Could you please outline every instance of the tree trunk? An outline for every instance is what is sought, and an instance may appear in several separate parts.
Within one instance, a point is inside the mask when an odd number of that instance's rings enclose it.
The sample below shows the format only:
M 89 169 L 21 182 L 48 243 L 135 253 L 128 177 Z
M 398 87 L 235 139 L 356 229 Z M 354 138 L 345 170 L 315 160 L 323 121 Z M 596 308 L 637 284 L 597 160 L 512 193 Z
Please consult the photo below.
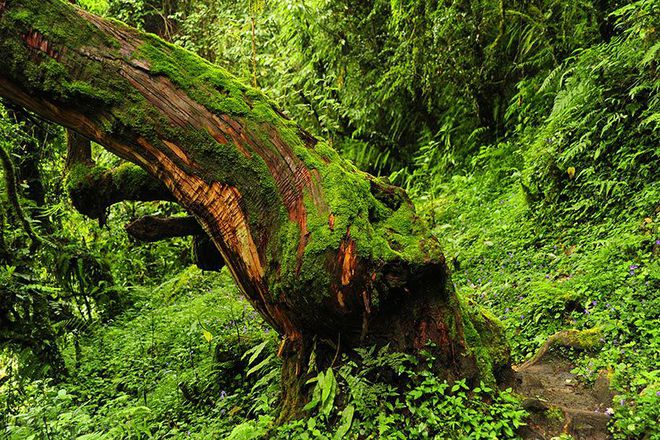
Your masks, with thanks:
M 418 216 L 404 191 L 356 169 L 321 140 L 317 140 L 283 115 L 261 92 L 244 85 L 223 70 L 182 49 L 118 23 L 108 21 L 56 0 L 0 0 L 0 95 L 74 131 L 138 165 L 167 187 L 176 200 L 192 214 L 216 245 L 238 285 L 257 310 L 284 337 L 279 353 L 285 358 L 283 382 L 288 412 L 295 414 L 304 396 L 301 374 L 305 371 L 314 338 L 341 341 L 341 351 L 364 345 L 389 343 L 393 349 L 412 353 L 433 342 L 438 355 L 438 372 L 448 378 L 491 379 L 494 370 L 507 364 L 508 356 L 498 324 L 473 307 L 462 304 L 454 291 L 441 249 Z

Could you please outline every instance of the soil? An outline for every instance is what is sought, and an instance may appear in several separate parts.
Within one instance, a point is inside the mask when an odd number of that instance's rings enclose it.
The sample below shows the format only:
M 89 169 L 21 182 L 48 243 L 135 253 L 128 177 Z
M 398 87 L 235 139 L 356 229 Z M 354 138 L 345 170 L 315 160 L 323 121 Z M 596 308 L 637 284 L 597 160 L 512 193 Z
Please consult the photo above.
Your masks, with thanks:
M 557 356 L 547 354 L 534 363 L 513 368 L 515 377 L 514 390 L 525 398 L 523 405 L 530 414 L 527 424 L 519 433 L 525 440 L 549 440 L 564 434 L 570 435 L 577 440 L 604 440 L 612 438 L 607 428 L 610 417 L 606 412 L 612 405 L 613 394 L 610 390 L 608 375 L 604 370 L 593 385 L 589 386 L 580 383 L 577 377 L 570 372 L 574 367 L 570 362 Z

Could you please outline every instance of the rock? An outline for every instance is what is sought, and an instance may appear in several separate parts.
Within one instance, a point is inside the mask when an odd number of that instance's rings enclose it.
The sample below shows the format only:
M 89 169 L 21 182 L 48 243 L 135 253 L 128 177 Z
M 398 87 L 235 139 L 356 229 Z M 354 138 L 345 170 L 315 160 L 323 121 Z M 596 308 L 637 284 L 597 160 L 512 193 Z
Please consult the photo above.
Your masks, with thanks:
M 546 403 L 541 400 L 537 398 L 526 398 L 522 404 L 523 408 L 529 412 L 546 412 L 549 408 Z
M 610 387 L 610 379 L 611 371 L 607 370 L 601 370 L 592 388 L 592 392 L 596 399 L 609 407 L 614 398 L 615 394 Z

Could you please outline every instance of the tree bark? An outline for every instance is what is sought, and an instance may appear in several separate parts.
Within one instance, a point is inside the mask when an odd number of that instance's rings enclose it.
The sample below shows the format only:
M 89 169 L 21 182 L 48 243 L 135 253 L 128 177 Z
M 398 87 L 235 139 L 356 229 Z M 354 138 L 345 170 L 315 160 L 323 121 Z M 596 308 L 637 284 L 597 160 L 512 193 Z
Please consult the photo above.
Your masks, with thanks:
M 94 166 L 94 162 L 92 158 L 91 142 L 73 130 L 66 130 L 67 152 L 65 166 L 65 172 L 69 172 L 77 165 L 81 164 L 90 167 Z
M 152 216 L 148 215 L 139 218 L 124 226 L 126 231 L 131 237 L 137 240 L 150 242 L 179 237 L 193 236 L 192 245 L 192 253 L 193 261 L 200 269 L 210 271 L 218 271 L 224 267 L 224 262 L 221 255 L 213 242 L 206 234 L 195 218 L 190 216 L 182 217 L 172 217 Z
M 170 191 L 160 182 L 152 177 L 139 167 L 127 164 L 108 170 L 97 168 L 92 158 L 91 142 L 71 129 L 67 131 L 67 152 L 65 168 L 67 175 L 67 188 L 74 207 L 80 212 L 103 223 L 105 222 L 108 209 L 113 204 L 128 200 L 135 201 L 175 201 Z M 126 232 L 136 240 L 151 242 L 192 235 L 192 255 L 194 263 L 203 270 L 219 271 L 224 265 L 221 254 L 194 217 L 170 217 L 144 216 L 125 225 Z
M 242 84 L 222 69 L 182 49 L 118 23 L 108 21 L 56 0 L 0 0 L 0 95 L 74 131 L 141 167 L 166 187 L 176 200 L 194 216 L 215 244 L 240 288 L 258 311 L 283 337 L 285 411 L 295 416 L 304 398 L 303 374 L 315 339 L 341 340 L 342 351 L 369 344 L 390 344 L 393 349 L 414 353 L 433 341 L 438 372 L 448 378 L 492 379 L 493 371 L 507 364 L 509 358 L 499 325 L 477 308 L 461 302 L 454 291 L 440 246 L 427 230 L 404 191 L 360 171 L 337 155 L 324 141 L 318 140 L 289 120 L 261 92 Z
M 204 231 L 196 220 L 191 216 L 181 217 L 143 216 L 127 224 L 125 228 L 128 234 L 137 240 L 149 242 L 157 241 L 171 238 L 205 234 Z

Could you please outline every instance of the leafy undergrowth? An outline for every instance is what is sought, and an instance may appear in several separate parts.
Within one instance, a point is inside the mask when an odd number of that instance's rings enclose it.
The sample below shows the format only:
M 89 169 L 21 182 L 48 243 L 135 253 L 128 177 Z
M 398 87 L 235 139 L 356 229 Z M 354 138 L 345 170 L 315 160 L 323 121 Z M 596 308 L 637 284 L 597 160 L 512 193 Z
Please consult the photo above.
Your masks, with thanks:
M 236 287 L 228 274 L 204 273 L 192 266 L 159 286 L 129 290 L 134 306 L 112 321 L 92 329 L 90 333 L 68 347 L 65 356 L 71 375 L 65 381 L 56 384 L 48 380 L 36 381 L 9 381 L 4 387 L 0 405 L 14 408 L 8 419 L 7 437 L 13 439 L 50 438 L 61 439 L 178 438 L 202 434 L 208 426 L 219 425 L 229 429 L 249 413 L 252 382 L 246 379 L 241 364 L 242 351 L 260 341 L 271 341 L 274 336 L 247 303 L 238 296 Z
M 657 212 L 634 208 L 653 198 L 647 193 L 642 193 L 617 215 L 595 222 L 578 222 L 531 209 L 516 178 L 492 180 L 493 176 L 486 173 L 458 178 L 447 185 L 445 193 L 452 195 L 434 201 L 432 210 L 437 232 L 453 265 L 453 280 L 460 293 L 489 308 L 501 319 L 507 331 L 515 363 L 521 363 L 532 356 L 552 334 L 565 329 L 597 329 L 601 336 L 590 350 L 564 353 L 575 360 L 577 374 L 587 382 L 593 381 L 601 370 L 606 370 L 611 378 L 614 389 L 621 394 L 614 402 L 612 428 L 618 438 L 637 438 L 647 432 L 658 432 L 657 420 L 660 413 L 660 327 L 660 276 L 658 228 L 660 217 Z
M 93 439 L 212 438 L 296 438 L 307 439 L 376 438 L 406 439 L 411 438 L 514 438 L 517 427 L 524 424 L 525 411 L 510 390 L 501 392 L 482 385 L 472 390 L 462 381 L 451 384 L 441 381 L 423 366 L 434 363 L 429 352 L 417 358 L 383 350 L 359 350 L 359 357 L 338 368 L 320 372 L 309 384 L 314 389 L 312 401 L 306 408 L 310 417 L 280 426 L 275 425 L 279 392 L 280 362 L 274 355 L 278 339 L 240 297 L 227 272 L 209 275 L 191 266 L 160 286 L 130 290 L 133 306 L 111 322 L 95 328 L 67 349 L 65 356 L 71 375 L 64 382 L 54 383 L 49 380 L 21 380 L 19 375 L 3 385 L 2 406 L 14 408 L 7 418 L 7 438 L 16 440 L 41 438 L 89 440 Z
M 648 32 L 657 25 L 657 2 L 643 1 L 624 7 L 613 14 L 627 30 L 619 37 L 576 53 L 547 77 L 522 80 L 506 114 L 514 137 L 498 144 L 483 147 L 472 159 L 471 168 L 448 178 L 438 177 L 432 166 L 434 150 L 423 150 L 418 160 L 421 165 L 412 175 L 427 182 L 427 191 L 419 191 L 422 211 L 431 221 L 453 267 L 453 280 L 460 293 L 491 309 L 504 323 L 517 364 L 531 357 L 548 337 L 564 329 L 592 330 L 601 336 L 578 349 L 563 349 L 576 365 L 574 372 L 588 384 L 605 370 L 617 395 L 607 414 L 614 413 L 609 427 L 616 439 L 656 438 L 660 436 L 660 210 L 660 182 L 657 166 L 660 156 L 657 139 L 659 107 L 657 65 L 657 40 Z
M 204 273 L 191 266 L 159 286 L 129 290 L 133 306 L 115 319 L 80 337 L 78 350 L 72 342 L 64 355 L 73 375 L 61 384 L 44 381 L 9 382 L 5 385 L 2 404 L 21 402 L 9 418 L 9 439 L 52 438 L 109 439 L 132 438 L 352 438 L 512 438 L 526 415 L 510 391 L 498 392 L 483 385 L 471 391 L 463 382 L 448 385 L 418 366 L 429 359 L 415 359 L 394 353 L 363 350 L 360 361 L 318 374 L 308 418 L 274 429 L 279 388 L 279 361 L 271 354 L 276 351 L 277 338 L 239 296 L 227 273 Z M 454 269 L 453 279 L 460 293 L 493 310 L 506 326 L 516 363 L 529 358 L 551 334 L 563 329 L 599 329 L 603 338 L 591 351 L 569 353 L 585 381 L 593 380 L 601 369 L 609 370 L 620 396 L 615 401 L 612 428 L 618 438 L 631 438 L 653 430 L 658 417 L 659 347 L 658 323 L 660 308 L 657 227 L 660 219 L 656 214 L 632 209 L 634 202 L 621 215 L 597 223 L 548 220 L 532 210 L 517 180 L 486 170 L 467 177 L 455 177 L 442 193 L 451 195 L 424 204 L 422 212 L 430 216 Z
M 515 438 L 517 428 L 523 425 L 526 411 L 521 408 L 519 399 L 509 390 L 499 391 L 483 384 L 471 390 L 463 380 L 450 385 L 429 371 L 434 360 L 429 352 L 422 352 L 419 358 L 397 353 L 389 353 L 386 347 L 378 351 L 373 348 L 359 350 L 357 359 L 345 362 L 341 367 L 320 372 L 310 383 L 314 386 L 311 400 L 305 408 L 310 417 L 279 426 L 272 426 L 272 416 L 267 414 L 235 427 L 228 438 L 233 440 L 259 438 L 290 439 L 320 439 L 369 438 L 404 439 L 418 438 L 485 439 Z

